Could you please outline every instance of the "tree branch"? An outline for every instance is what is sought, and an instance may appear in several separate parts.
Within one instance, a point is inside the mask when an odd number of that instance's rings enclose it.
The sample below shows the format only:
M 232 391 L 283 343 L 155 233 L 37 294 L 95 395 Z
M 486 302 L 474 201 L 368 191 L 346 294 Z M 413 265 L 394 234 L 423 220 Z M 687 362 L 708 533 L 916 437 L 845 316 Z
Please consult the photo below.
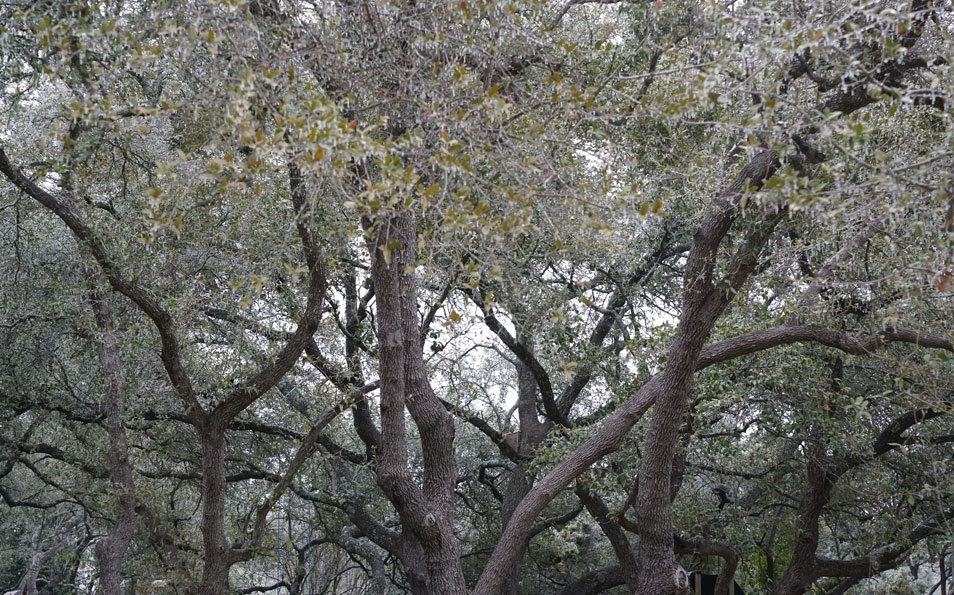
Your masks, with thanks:
M 170 314 L 142 288 L 123 276 L 118 266 L 113 260 L 102 238 L 86 224 L 81 215 L 68 201 L 60 199 L 40 187 L 12 165 L 4 151 L 0 147 L 0 170 L 14 185 L 52 212 L 65 223 L 78 240 L 88 247 L 112 287 L 128 298 L 144 313 L 149 317 L 159 332 L 161 344 L 161 359 L 170 380 L 177 393 L 196 422 L 200 421 L 203 410 L 196 397 L 191 381 L 182 364 L 179 344 Z
M 942 349 L 954 352 L 954 343 L 943 337 L 929 333 L 924 333 L 907 328 L 898 327 L 887 329 L 860 339 L 852 337 L 829 328 L 813 326 L 779 326 L 734 337 L 706 347 L 702 350 L 695 370 L 697 370 L 744 355 L 783 345 L 808 342 L 823 344 L 853 355 L 867 355 L 893 342 L 909 343 L 921 347 Z

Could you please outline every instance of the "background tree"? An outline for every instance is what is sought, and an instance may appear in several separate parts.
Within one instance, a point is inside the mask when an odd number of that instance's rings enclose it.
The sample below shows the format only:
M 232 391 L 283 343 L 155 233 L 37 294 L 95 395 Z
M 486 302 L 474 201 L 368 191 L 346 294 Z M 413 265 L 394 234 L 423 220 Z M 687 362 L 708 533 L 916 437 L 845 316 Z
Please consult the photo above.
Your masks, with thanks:
M 51 529 L 18 548 L 15 575 L 38 590 L 69 577 L 78 590 L 167 589 L 204 593 L 359 589 L 419 593 L 598 592 L 616 587 L 656 595 L 681 591 L 689 564 L 720 570 L 720 592 L 733 580 L 774 593 L 845 592 L 862 580 L 927 554 L 951 532 L 950 433 L 950 226 L 949 5 L 916 1 L 901 7 L 881 2 L 807 3 L 321 3 L 259 1 L 213 3 L 13 3 L 0 8 L 1 128 L 3 313 L 1 498 L 15 520 Z

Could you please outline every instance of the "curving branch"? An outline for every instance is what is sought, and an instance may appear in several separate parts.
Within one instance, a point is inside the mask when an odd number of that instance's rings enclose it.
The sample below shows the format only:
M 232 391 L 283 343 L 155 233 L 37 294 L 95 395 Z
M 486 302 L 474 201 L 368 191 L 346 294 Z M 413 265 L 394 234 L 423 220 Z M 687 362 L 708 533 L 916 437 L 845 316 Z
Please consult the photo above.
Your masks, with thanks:
M 305 311 L 287 342 L 271 361 L 254 375 L 234 388 L 229 394 L 214 410 L 212 415 L 215 421 L 226 424 L 281 380 L 299 359 L 317 330 L 322 311 L 322 305 L 327 287 L 325 266 L 322 254 L 307 219 L 310 209 L 305 194 L 304 182 L 301 171 L 294 162 L 289 162 L 288 167 L 291 196 L 296 213 L 296 227 L 309 270 L 309 284 Z
M 481 312 L 486 326 L 499 337 L 505 345 L 531 372 L 540 390 L 544 409 L 551 421 L 568 428 L 569 422 L 555 399 L 552 384 L 546 371 L 530 350 L 513 336 L 502 324 L 485 304 L 482 291 L 480 296 L 475 296 L 473 292 L 467 291 L 468 295 Z
M 4 150 L 0 147 L 0 170 L 14 185 L 46 208 L 63 221 L 80 242 L 87 246 L 113 288 L 131 300 L 153 323 L 159 332 L 161 344 L 161 361 L 178 395 L 198 423 L 201 417 L 203 410 L 197 398 L 190 379 L 181 361 L 181 352 L 171 315 L 143 288 L 124 276 L 110 254 L 102 238 L 86 224 L 80 212 L 67 200 L 59 198 L 39 186 L 11 164 Z
M 625 581 L 632 588 L 636 587 L 638 575 L 638 563 L 629 540 L 619 522 L 614 519 L 609 509 L 601 497 L 587 488 L 582 482 L 578 482 L 575 490 L 578 497 L 589 513 L 598 523 L 604 534 L 609 541 L 622 571 Z
M 902 327 L 889 328 L 863 338 L 856 338 L 829 328 L 814 326 L 778 326 L 730 338 L 708 346 L 703 349 L 698 360 L 696 371 L 700 369 L 741 356 L 788 344 L 813 342 L 835 348 L 852 355 L 867 355 L 891 343 L 897 342 L 912 344 L 920 347 L 941 349 L 954 352 L 954 342 L 942 336 Z

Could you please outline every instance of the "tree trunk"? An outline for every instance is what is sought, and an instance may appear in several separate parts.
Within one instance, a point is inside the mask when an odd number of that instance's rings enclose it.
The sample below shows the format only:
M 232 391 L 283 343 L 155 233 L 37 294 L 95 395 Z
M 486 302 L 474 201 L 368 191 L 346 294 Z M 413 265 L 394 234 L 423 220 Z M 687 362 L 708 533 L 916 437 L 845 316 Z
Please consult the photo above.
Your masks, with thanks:
M 417 235 L 414 217 L 406 210 L 385 218 L 365 222 L 374 232 L 369 243 L 377 304 L 381 394 L 381 444 L 377 463 L 378 482 L 399 513 L 404 531 L 411 531 L 423 549 L 429 591 L 436 595 L 466 595 L 457 539 L 454 533 L 454 491 L 457 475 L 453 446 L 455 430 L 453 418 L 440 401 L 429 384 L 424 363 L 418 318 L 414 266 Z M 405 424 L 405 409 L 409 412 L 419 430 L 423 459 L 423 486 L 416 485 L 408 467 L 408 451 Z
M 109 444 L 108 457 L 116 504 L 116 521 L 109 535 L 96 544 L 96 555 L 100 570 L 99 587 L 105 595 L 122 595 L 122 571 L 125 554 L 133 539 L 136 525 L 135 514 L 136 499 L 134 482 L 128 455 L 128 447 L 123 419 L 125 389 L 122 374 L 120 353 L 113 325 L 112 312 L 103 293 L 96 291 L 94 271 L 87 267 L 86 276 L 88 296 L 99 332 L 97 339 L 104 383 L 104 410 Z
M 196 426 L 202 446 L 202 504 L 203 570 L 198 595 L 225 595 L 229 588 L 230 549 L 225 532 L 224 516 L 226 491 L 225 468 L 225 428 L 212 416 L 207 416 L 203 424 Z
M 640 576 L 635 594 L 644 595 L 665 595 L 678 593 L 688 585 L 685 572 L 675 561 L 673 550 L 673 530 L 671 516 L 671 491 L 672 463 L 678 438 L 678 430 L 687 407 L 689 387 L 695 362 L 695 357 L 684 358 L 682 366 L 674 367 L 672 354 L 663 379 L 663 397 L 657 400 L 646 439 L 643 462 L 639 472 L 640 489 L 638 497 L 637 522 L 640 532 L 639 558 Z M 671 352 L 676 352 L 680 342 L 678 338 Z M 688 370 L 683 369 L 687 363 L 691 366 Z
M 519 436 L 518 453 L 522 456 L 530 457 L 548 432 L 548 424 L 541 422 L 537 415 L 537 385 L 532 372 L 523 362 L 518 361 L 516 365 L 518 380 L 518 396 L 517 411 L 519 423 Z M 517 461 L 504 490 L 501 508 L 501 527 L 505 529 L 514 511 L 533 486 L 534 476 L 522 461 Z M 520 551 L 515 553 L 516 564 L 509 571 L 504 586 L 504 593 L 517 594 L 521 571 L 521 563 L 529 543 L 525 541 Z M 525 334 L 518 334 L 518 341 L 525 345 L 532 354 L 533 348 L 533 338 Z
M 661 380 L 661 390 L 655 404 L 645 443 L 643 463 L 639 472 L 640 486 L 637 514 L 640 537 L 640 577 L 637 595 L 668 595 L 681 592 L 688 584 L 686 573 L 674 560 L 671 508 L 673 462 L 679 429 L 688 404 L 688 397 L 700 353 L 716 321 L 754 269 L 758 255 L 784 211 L 764 211 L 748 232 L 743 246 L 733 255 L 721 280 L 714 282 L 715 264 L 721 243 L 737 215 L 736 202 L 747 187 L 757 189 L 778 167 L 777 155 L 772 151 L 763 151 L 756 154 L 742 169 L 738 176 L 712 202 L 694 236 L 684 275 L 684 301 L 679 324 Z
M 798 532 L 791 561 L 779 581 L 770 592 L 771 595 L 800 595 L 807 592 L 812 583 L 818 578 L 816 553 L 819 540 L 819 518 L 829 499 L 834 482 L 825 467 L 825 454 L 823 445 L 816 443 L 808 456 L 807 484 L 799 506 Z

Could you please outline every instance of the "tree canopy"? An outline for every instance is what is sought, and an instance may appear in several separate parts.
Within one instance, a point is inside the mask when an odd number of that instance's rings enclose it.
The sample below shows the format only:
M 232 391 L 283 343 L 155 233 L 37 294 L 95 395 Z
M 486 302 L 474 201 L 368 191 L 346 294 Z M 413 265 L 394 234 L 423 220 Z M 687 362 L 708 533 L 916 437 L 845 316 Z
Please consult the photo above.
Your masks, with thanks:
M 954 300 L 953 6 L 949 0 L 653 0 L 307 1 L 303 0 L 12 1 L 0 6 L 0 587 L 20 593 L 396 593 L 419 595 L 596 594 L 674 595 L 688 592 L 688 572 L 717 573 L 717 594 L 737 583 L 751 594 L 948 592 L 954 520 Z

